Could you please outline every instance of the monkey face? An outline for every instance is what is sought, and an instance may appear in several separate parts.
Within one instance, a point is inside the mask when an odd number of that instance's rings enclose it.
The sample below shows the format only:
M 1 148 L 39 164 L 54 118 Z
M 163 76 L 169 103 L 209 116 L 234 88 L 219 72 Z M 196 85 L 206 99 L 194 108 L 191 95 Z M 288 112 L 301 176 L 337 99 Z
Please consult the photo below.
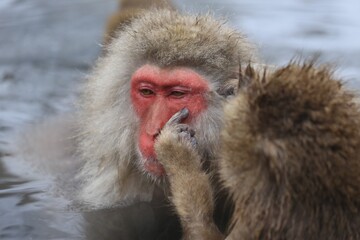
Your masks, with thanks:
M 155 176 L 161 176 L 165 173 L 161 164 L 156 160 L 156 156 L 154 148 L 154 144 L 157 137 L 167 121 L 178 111 L 186 107 L 189 111 L 189 116 L 182 122 L 189 124 L 200 113 L 207 108 L 207 103 L 205 95 L 209 90 L 209 84 L 204 78 L 194 71 L 186 67 L 166 68 L 162 68 L 152 65 L 144 65 L 137 70 L 133 75 L 131 81 L 131 98 L 134 109 L 140 120 L 138 147 L 142 156 L 142 165 L 147 172 Z

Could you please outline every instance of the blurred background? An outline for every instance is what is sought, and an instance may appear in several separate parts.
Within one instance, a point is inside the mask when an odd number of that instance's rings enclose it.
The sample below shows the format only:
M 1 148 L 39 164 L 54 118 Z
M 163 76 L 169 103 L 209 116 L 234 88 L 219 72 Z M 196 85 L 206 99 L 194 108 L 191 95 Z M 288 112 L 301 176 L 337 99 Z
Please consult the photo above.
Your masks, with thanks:
M 47 201 L 59 206 L 66 205 L 65 201 L 51 199 L 45 194 L 48 183 L 42 178 L 27 174 L 30 170 L 18 164 L 13 158 L 9 158 L 10 140 L 14 134 L 30 124 L 52 115 L 72 110 L 82 81 L 100 53 L 102 37 L 106 19 L 117 7 L 117 0 L 63 0 L 59 1 L 39 0 L 0 0 L 0 222 L 0 239 L 74 239 L 85 238 L 82 229 L 83 216 L 75 212 L 48 208 Z M 193 12 L 202 12 L 213 11 L 215 15 L 227 17 L 231 25 L 247 34 L 249 38 L 259 46 L 261 56 L 267 64 L 283 65 L 295 56 L 309 57 L 320 53 L 320 62 L 331 62 L 338 66 L 337 74 L 346 82 L 348 88 L 356 90 L 360 89 L 360 0 L 271 0 L 177 0 L 173 2 L 182 10 Z M 23 168 L 20 175 L 12 169 Z

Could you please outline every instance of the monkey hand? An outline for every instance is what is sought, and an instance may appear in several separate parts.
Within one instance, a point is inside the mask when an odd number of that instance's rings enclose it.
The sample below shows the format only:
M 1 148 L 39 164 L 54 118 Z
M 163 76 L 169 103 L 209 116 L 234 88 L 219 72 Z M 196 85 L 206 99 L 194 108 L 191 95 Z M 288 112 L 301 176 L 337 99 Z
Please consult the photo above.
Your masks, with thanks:
M 157 139 L 155 145 L 155 149 L 158 161 L 163 165 L 166 172 L 168 176 L 185 172 L 201 169 L 200 157 L 197 151 L 197 142 L 195 136 L 195 132 L 189 125 L 185 124 L 181 124 L 180 122 L 187 117 L 189 113 L 188 109 L 184 108 L 173 115 L 165 125 Z

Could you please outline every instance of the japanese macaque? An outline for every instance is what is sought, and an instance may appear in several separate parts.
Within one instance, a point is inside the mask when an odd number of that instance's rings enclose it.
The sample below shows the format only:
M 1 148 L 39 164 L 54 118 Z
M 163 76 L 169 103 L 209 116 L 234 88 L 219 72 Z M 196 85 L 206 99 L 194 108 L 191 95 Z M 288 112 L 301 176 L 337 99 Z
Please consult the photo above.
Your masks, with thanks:
M 83 221 L 84 235 L 90 239 L 145 239 L 161 239 L 176 239 L 181 234 L 177 215 L 168 201 L 169 194 L 166 171 L 158 161 L 154 146 L 157 138 L 165 125 L 174 114 L 184 109 L 179 124 L 186 124 L 196 131 L 196 140 L 197 152 L 208 172 L 216 168 L 215 156 L 219 149 L 219 139 L 223 118 L 223 105 L 234 92 L 237 87 L 233 82 L 237 75 L 238 65 L 256 61 L 256 49 L 244 35 L 231 28 L 223 21 L 216 20 L 210 15 L 195 15 L 183 14 L 167 9 L 155 9 L 144 13 L 119 29 L 118 33 L 106 47 L 106 53 L 101 56 L 86 82 L 78 105 L 77 114 L 70 113 L 30 131 L 22 140 L 29 140 L 20 147 L 24 156 L 33 164 L 56 179 L 54 189 L 56 196 L 65 196 L 71 204 L 71 208 L 80 209 Z M 169 153 L 168 158 L 176 157 L 173 153 Z M 218 224 L 223 219 L 215 219 Z M 138 211 L 139 205 L 144 211 Z M 214 225 L 214 233 L 218 231 Z
M 104 36 L 104 43 L 105 45 L 110 43 L 112 39 L 116 36 L 116 31 L 131 23 L 132 19 L 141 15 L 145 10 L 153 8 L 159 8 L 157 9 L 163 8 L 175 10 L 173 5 L 170 0 L 119 0 L 119 7 L 117 11 L 110 16 L 107 22 L 106 26 L 106 30 Z
M 198 16 L 182 14 L 169 10 L 153 10 L 142 15 L 123 28 L 109 46 L 106 56 L 100 59 L 88 80 L 86 88 L 81 98 L 80 113 L 77 118 L 80 130 L 78 139 L 80 157 L 86 161 L 77 178 L 81 182 L 79 200 L 95 208 L 104 208 L 119 205 L 126 205 L 139 201 L 150 201 L 156 188 L 166 189 L 166 171 L 157 159 L 154 144 L 162 129 L 171 117 L 185 107 L 186 109 L 179 123 L 188 125 L 196 131 L 197 153 L 209 170 L 217 167 L 213 161 L 219 149 L 218 141 L 223 118 L 223 104 L 232 93 L 235 87 L 230 84 L 239 65 L 256 60 L 256 51 L 242 34 L 230 28 L 223 22 L 215 20 L 209 15 Z M 169 153 L 169 158 L 175 157 L 173 153 Z
M 330 67 L 317 67 L 311 62 L 302 64 L 292 63 L 269 74 L 260 74 L 249 67 L 241 80 L 247 79 L 251 81 L 247 87 L 239 90 L 239 94 L 225 107 L 224 128 L 222 132 L 219 172 L 223 184 L 230 192 L 235 205 L 232 223 L 229 225 L 227 239 L 360 239 L 360 113 L 359 108 L 355 103 L 354 95 L 343 87 L 340 81 L 336 80 Z M 208 176 L 201 169 L 201 164 L 196 144 L 196 136 L 188 126 L 175 124 L 173 118 L 161 132 L 156 144 L 158 158 L 167 172 L 173 194 L 172 200 L 180 217 L 184 229 L 185 239 L 223 239 L 224 237 L 215 231 L 211 216 L 213 211 L 213 195 Z M 167 157 L 168 152 L 172 152 L 176 157 L 172 158 Z M 173 117 L 181 120 L 181 113 Z

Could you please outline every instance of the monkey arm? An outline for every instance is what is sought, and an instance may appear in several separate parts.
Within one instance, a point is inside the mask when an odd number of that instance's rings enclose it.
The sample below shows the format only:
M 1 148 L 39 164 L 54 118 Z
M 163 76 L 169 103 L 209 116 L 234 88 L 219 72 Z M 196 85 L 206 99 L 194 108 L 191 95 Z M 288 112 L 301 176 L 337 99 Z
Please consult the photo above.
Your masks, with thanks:
M 194 140 L 194 132 L 190 129 L 188 125 L 172 123 L 173 117 L 162 131 L 156 142 L 155 147 L 158 160 L 163 164 L 168 177 L 172 194 L 171 200 L 173 203 L 180 218 L 184 233 L 183 236 L 184 239 L 223 239 L 222 235 L 215 224 L 213 220 L 214 203 L 212 190 L 208 176 L 201 168 L 201 160 L 199 155 L 196 150 L 196 143 Z M 173 116 L 181 118 L 181 111 Z

